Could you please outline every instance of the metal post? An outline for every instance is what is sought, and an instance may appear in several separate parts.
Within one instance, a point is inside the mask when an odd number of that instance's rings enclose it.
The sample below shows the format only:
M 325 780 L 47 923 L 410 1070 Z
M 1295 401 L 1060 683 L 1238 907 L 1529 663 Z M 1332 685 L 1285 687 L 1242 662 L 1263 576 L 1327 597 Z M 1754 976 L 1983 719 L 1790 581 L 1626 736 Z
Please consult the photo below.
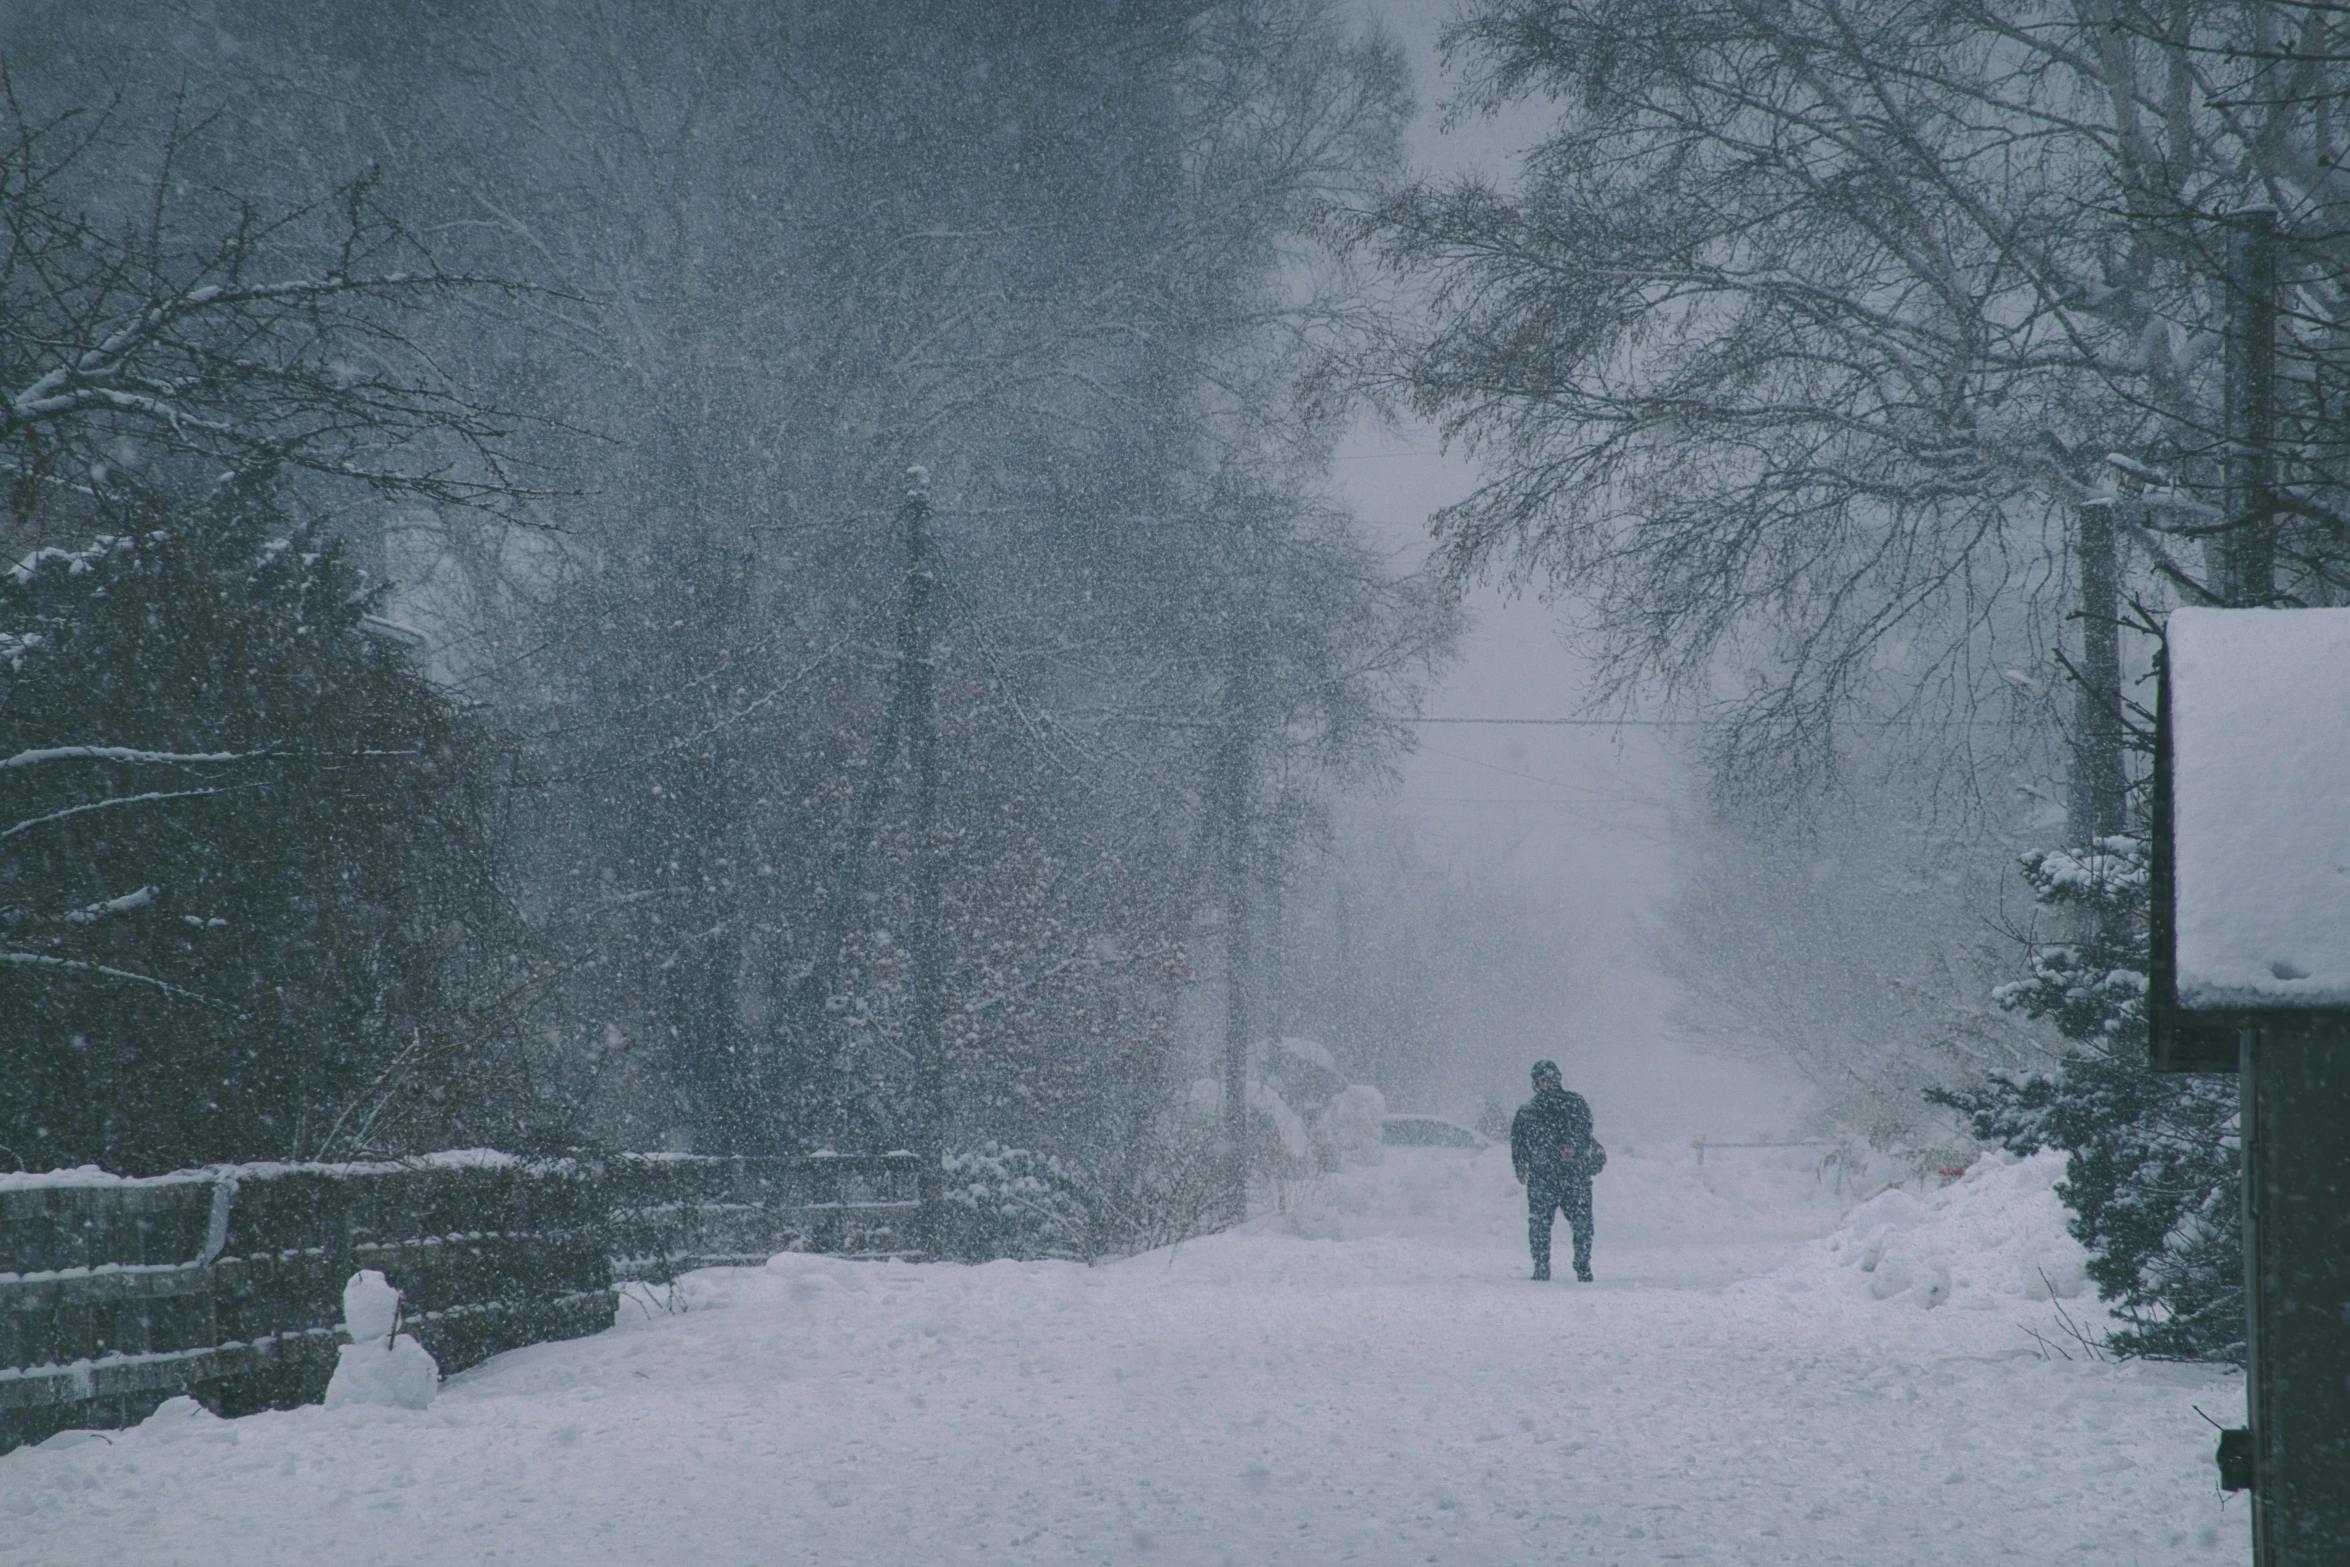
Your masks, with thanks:
M 2276 545 L 2275 412 L 2275 338 L 2278 312 L 2277 213 L 2268 207 L 2240 211 L 2229 220 L 2225 350 L 2226 491 L 2225 508 L 2226 532 L 2220 536 L 2215 584 L 2229 605 L 2260 606 L 2273 599 Z

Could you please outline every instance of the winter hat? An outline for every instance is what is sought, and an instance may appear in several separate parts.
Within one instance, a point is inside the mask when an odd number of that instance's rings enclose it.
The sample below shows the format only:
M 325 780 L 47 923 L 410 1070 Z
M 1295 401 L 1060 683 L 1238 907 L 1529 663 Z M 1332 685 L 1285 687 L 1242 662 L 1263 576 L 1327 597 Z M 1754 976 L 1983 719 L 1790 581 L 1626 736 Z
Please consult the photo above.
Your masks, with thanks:
M 1531 1068 L 1532 1081 L 1538 1086 L 1547 1079 L 1558 1079 L 1562 1077 L 1560 1069 L 1554 1061 L 1543 1059 L 1535 1062 Z

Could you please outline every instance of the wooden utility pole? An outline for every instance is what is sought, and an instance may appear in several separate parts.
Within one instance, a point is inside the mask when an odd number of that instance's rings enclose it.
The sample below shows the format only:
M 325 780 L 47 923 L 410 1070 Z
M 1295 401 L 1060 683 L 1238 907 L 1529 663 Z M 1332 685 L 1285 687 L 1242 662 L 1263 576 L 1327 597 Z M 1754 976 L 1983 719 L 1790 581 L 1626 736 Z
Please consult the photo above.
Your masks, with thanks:
M 2081 631 L 2081 661 L 2077 671 L 2072 739 L 2073 761 L 2069 777 L 2068 824 L 2075 843 L 2083 847 L 2126 830 L 2127 780 L 2123 758 L 2119 640 L 2119 582 L 2115 520 L 2111 500 L 2099 500 L 2076 507 L 2074 535 Z
M 1225 930 L 1226 1024 L 1223 1055 L 1224 1204 L 1228 1221 L 1236 1224 L 1247 1217 L 1249 1173 L 1247 1083 L 1252 1042 L 1253 808 L 1255 762 L 1254 721 L 1255 650 L 1250 634 L 1244 631 L 1233 639 L 1224 695 L 1223 729 L 1218 758 L 1218 803 Z
M 870 1136 L 853 1107 L 859 1092 L 854 1063 L 839 1042 L 828 1010 L 844 947 L 864 912 L 872 844 L 902 740 L 912 767 L 911 836 L 913 913 L 907 943 L 911 972 L 908 1048 L 916 1063 L 916 1144 L 926 1158 L 923 1193 L 933 1204 L 939 1183 L 938 1159 L 944 1139 L 943 1058 L 940 1039 L 941 933 L 937 918 L 939 868 L 936 851 L 937 744 L 935 730 L 935 569 L 927 471 L 915 466 L 896 517 L 903 550 L 902 601 L 889 696 L 846 829 L 829 869 L 825 900 L 807 971 L 795 985 L 789 1010 L 798 1048 L 821 1055 L 821 1080 L 833 1142 Z
M 1288 908 L 1289 882 L 1286 857 L 1277 846 L 1268 845 L 1266 874 L 1264 880 L 1265 905 L 1261 917 L 1264 953 L 1263 972 L 1259 980 L 1261 1035 L 1266 1041 L 1277 1041 L 1287 1035 L 1287 991 L 1289 975 Z
M 915 1061 L 917 1141 L 925 1250 L 936 1255 L 946 1133 L 944 1042 L 941 1037 L 942 993 L 940 861 L 934 836 L 939 767 L 935 712 L 935 573 L 929 529 L 930 503 L 927 472 L 919 467 L 908 470 L 909 485 L 900 513 L 905 549 L 905 605 L 899 656 L 899 678 L 913 776 L 910 833 L 912 911 L 909 933 L 911 985 L 908 1047 Z
M 2276 547 L 2275 402 L 2275 341 L 2278 307 L 2277 215 L 2272 208 L 2254 208 L 2228 219 L 2228 265 L 2225 346 L 2225 530 L 2217 538 L 2216 585 L 2226 605 L 2258 607 L 2273 601 Z

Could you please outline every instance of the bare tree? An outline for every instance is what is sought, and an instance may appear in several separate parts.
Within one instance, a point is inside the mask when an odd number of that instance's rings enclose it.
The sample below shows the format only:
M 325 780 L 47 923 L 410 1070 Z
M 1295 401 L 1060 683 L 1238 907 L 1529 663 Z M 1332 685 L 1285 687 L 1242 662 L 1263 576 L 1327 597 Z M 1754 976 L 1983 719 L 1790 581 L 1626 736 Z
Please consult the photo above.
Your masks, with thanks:
M 105 111 L 69 108 L 37 121 L 19 104 L 1 69 L 7 116 L 0 148 L 0 446 L 11 548 L 74 532 L 107 496 L 212 479 L 222 467 L 312 475 L 374 492 L 456 504 L 509 503 L 523 492 L 497 446 L 513 421 L 453 391 L 432 369 L 413 332 L 417 307 L 457 291 L 487 289 L 489 280 L 446 272 L 374 198 L 374 178 L 365 176 L 316 201 L 266 211 L 251 202 L 211 203 L 227 211 L 182 213 L 180 157 L 203 127 L 174 125 L 154 150 L 146 211 L 115 226 L 85 205 L 92 165 L 130 156 Z
M 1455 572 L 1507 562 L 1588 601 L 1618 688 L 1654 675 L 1703 701 L 1717 696 L 1718 657 L 1733 648 L 1757 684 L 1720 704 L 1726 757 L 1824 764 L 1833 721 L 1853 707 L 1968 725 L 1983 698 L 2044 663 L 2079 576 L 2116 579 L 2083 553 L 2082 509 L 2123 502 L 2120 591 L 2216 592 L 2188 539 L 2267 524 L 2219 515 L 2223 214 L 2249 201 L 2277 204 L 2305 246 L 2289 264 L 2304 390 L 2283 489 L 2303 592 L 2331 592 L 2336 438 L 2319 412 L 2336 404 L 2338 292 L 2332 7 L 2295 5 L 1721 3 L 1692 8 L 1633 0 L 1499 0 L 1474 6 L 1448 36 L 1477 108 L 1545 94 L 1561 113 L 1512 194 L 1478 182 L 1405 191 L 1367 224 L 1391 262 L 1431 287 L 1433 324 L 1394 361 L 1394 382 L 1422 410 L 1490 455 L 1490 482 L 1438 521 Z

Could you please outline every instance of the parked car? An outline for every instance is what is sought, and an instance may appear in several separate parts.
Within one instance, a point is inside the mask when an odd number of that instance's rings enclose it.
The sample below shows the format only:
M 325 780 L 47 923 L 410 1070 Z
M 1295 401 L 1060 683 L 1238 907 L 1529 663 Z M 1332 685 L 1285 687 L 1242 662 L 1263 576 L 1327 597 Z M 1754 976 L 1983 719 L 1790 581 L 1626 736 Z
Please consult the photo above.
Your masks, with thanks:
M 1388 1114 L 1382 1121 L 1382 1143 L 1389 1146 L 1481 1149 L 1489 1145 L 1487 1139 L 1475 1131 L 1438 1117 L 1414 1114 Z

